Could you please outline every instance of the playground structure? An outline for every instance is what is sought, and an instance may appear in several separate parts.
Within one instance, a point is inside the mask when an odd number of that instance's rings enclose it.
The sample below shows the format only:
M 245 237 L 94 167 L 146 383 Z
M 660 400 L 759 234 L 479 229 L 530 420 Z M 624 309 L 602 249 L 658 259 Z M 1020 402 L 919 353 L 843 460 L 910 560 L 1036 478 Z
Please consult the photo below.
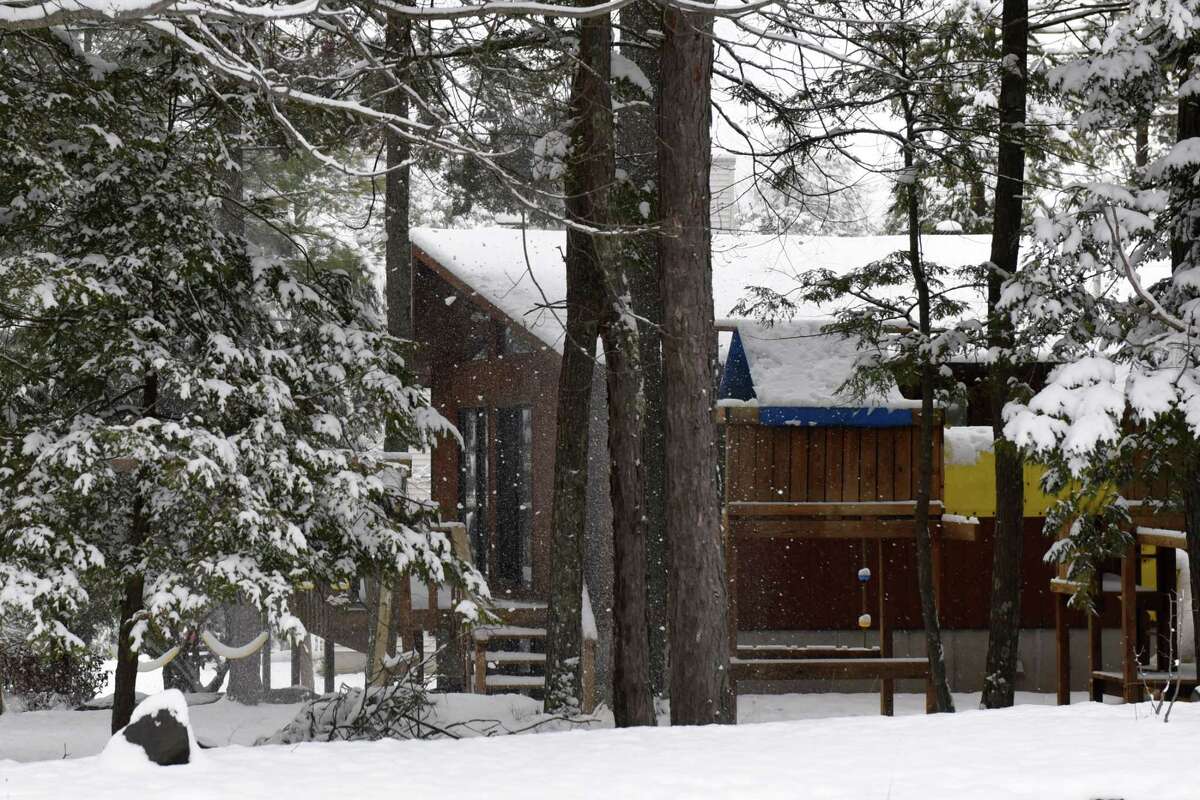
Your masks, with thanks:
M 1179 664 L 1178 620 L 1180 611 L 1174 599 L 1177 588 L 1176 550 L 1187 550 L 1182 513 L 1156 510 L 1142 500 L 1131 503 L 1131 544 L 1118 560 L 1118 578 L 1105 572 L 1094 590 L 1096 609 L 1087 613 L 1088 649 L 1088 691 L 1090 700 L 1102 702 L 1105 696 L 1119 697 L 1126 702 L 1138 702 L 1150 697 L 1160 697 L 1164 692 L 1186 700 L 1198 685 L 1195 668 Z M 1069 633 L 1069 599 L 1078 587 L 1067 578 L 1067 568 L 1063 564 L 1050 586 L 1056 601 L 1057 701 L 1062 706 L 1070 703 L 1071 655 Z M 1120 628 L 1120 669 L 1106 669 L 1103 657 L 1103 623 L 1108 597 L 1116 596 Z M 1149 634 L 1153 615 L 1153 636 Z
M 773 344 L 791 338 L 785 335 L 770 336 L 743 324 L 733 332 L 715 416 L 725 435 L 725 535 L 729 593 L 729 630 L 732 681 L 767 680 L 873 679 L 879 681 L 881 714 L 893 714 L 895 682 L 902 679 L 925 680 L 928 711 L 932 701 L 928 658 L 896 658 L 889 608 L 888 562 L 893 541 L 915 538 L 920 416 L 899 394 L 880 399 L 879 405 L 853 407 L 834 405 L 834 396 L 806 393 L 799 401 L 768 405 L 757 401 L 772 397 L 769 370 L 752 371 L 752 363 L 775 365 L 790 357 L 810 355 L 814 339 L 823 338 L 824 366 L 844 366 L 853 355 L 854 344 L 807 332 L 809 350 Z M 862 567 L 847 578 L 861 583 L 862 608 L 856 624 L 862 629 L 876 628 L 878 645 L 857 647 L 774 644 L 742 647 L 738 641 L 738 549 L 741 542 L 764 539 L 780 541 L 803 539 L 862 542 Z M 943 539 L 974 540 L 977 522 L 943 513 L 942 415 L 935 411 L 929 527 L 933 545 L 935 578 L 939 605 L 941 601 Z M 876 619 L 870 619 L 867 585 L 874 585 Z M 796 364 L 782 371 L 787 374 L 817 366 Z M 874 573 L 866 562 L 868 550 L 873 550 Z M 823 375 L 825 382 L 845 379 Z

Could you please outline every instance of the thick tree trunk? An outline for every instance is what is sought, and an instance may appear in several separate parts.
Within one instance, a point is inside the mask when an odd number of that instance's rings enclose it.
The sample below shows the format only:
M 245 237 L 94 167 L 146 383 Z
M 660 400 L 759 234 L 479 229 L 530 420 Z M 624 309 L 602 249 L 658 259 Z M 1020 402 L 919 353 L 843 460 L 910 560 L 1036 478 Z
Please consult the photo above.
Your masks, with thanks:
M 934 393 L 935 367 L 927 360 L 921 363 L 921 415 L 919 427 L 918 482 L 915 516 L 915 525 L 919 596 L 937 712 L 954 712 L 948 681 L 935 590 L 935 572 L 930 524 L 930 504 L 932 496 L 934 436 Z M 904 162 L 912 182 L 908 184 L 908 227 L 910 264 L 918 297 L 919 323 L 922 336 L 927 340 L 931 335 L 930 291 L 920 249 L 918 180 L 913 172 L 914 162 L 912 149 L 905 148 Z M 912 119 L 909 115 L 906 130 L 910 143 L 914 137 Z
M 1184 466 L 1184 519 L 1189 568 L 1194 653 L 1200 654 L 1200 442 L 1193 440 L 1186 456 L 1187 462 Z M 1172 237 L 1172 262 L 1173 270 L 1194 265 L 1197 240 L 1200 234 L 1194 214 L 1200 203 L 1194 200 L 1181 199 L 1176 213 L 1179 219 Z M 1180 98 L 1177 114 L 1177 141 L 1200 137 L 1200 100 L 1193 95 Z M 1146 163 L 1148 146 L 1141 143 L 1149 138 L 1139 130 L 1139 154 L 1141 166 Z M 1181 83 L 1190 76 L 1186 73 L 1179 76 Z
M 385 217 L 384 222 L 386 241 L 385 257 L 387 322 L 389 334 L 406 338 L 412 336 L 411 250 L 409 212 L 411 146 L 407 140 L 387 129 L 385 133 L 387 174 L 385 190 Z M 412 48 L 407 22 L 392 16 L 387 23 L 386 44 L 389 61 L 405 58 Z M 389 90 L 386 101 L 386 112 L 406 118 L 409 110 L 407 96 L 400 88 Z M 398 67 L 395 71 L 404 77 Z
M 627 237 L 622 243 L 622 260 L 628 280 L 633 309 L 638 318 L 638 340 L 644 402 L 642 452 L 644 483 L 644 512 L 649 675 L 652 694 L 661 697 L 667 692 L 667 597 L 664 430 L 665 426 L 661 350 L 662 302 L 659 294 L 657 236 L 653 234 Z M 627 224 L 646 224 L 656 218 L 658 172 L 657 165 L 657 93 L 639 99 L 641 104 L 622 108 L 617 129 L 618 163 L 628 176 L 629 202 L 625 204 L 623 219 Z M 640 68 L 651 88 L 659 85 L 659 37 L 662 24 L 662 8 L 648 0 L 640 0 L 620 10 L 622 32 L 621 53 Z
M 659 244 L 660 285 L 663 304 L 663 372 L 667 413 L 665 433 L 667 538 L 669 558 L 669 633 L 671 644 L 671 718 L 673 725 L 736 722 L 736 707 L 729 678 L 726 577 L 716 478 L 717 460 L 716 431 L 712 413 L 717 340 L 715 331 L 711 271 L 709 171 L 711 166 L 710 118 L 711 68 L 713 54 L 712 17 L 665 8 L 659 107 L 659 205 L 664 231 Z
M 589 414 L 596 341 L 604 313 L 603 244 L 600 238 L 575 229 L 568 229 L 566 257 L 567 297 L 566 337 L 559 382 L 556 438 L 557 442 L 552 513 L 551 584 L 548 614 L 545 709 L 549 712 L 576 707 L 580 699 L 579 668 L 581 649 L 581 615 L 583 540 L 585 533 Z M 579 22 L 579 63 L 571 89 L 572 155 L 565 181 L 566 209 L 569 219 L 592 226 L 603 226 L 607 221 L 607 193 L 612 181 L 611 112 L 608 91 L 611 26 L 607 15 Z
M 387 178 L 385 182 L 385 294 L 388 332 L 395 337 L 410 338 L 412 334 L 412 291 L 409 192 L 411 147 L 407 140 L 385 128 Z M 368 654 L 365 664 L 365 677 L 368 686 L 383 686 L 391 679 L 390 671 L 386 669 L 385 660 L 394 656 L 398 630 L 395 605 L 394 579 L 407 580 L 382 571 L 379 577 L 378 591 L 374 593 L 375 603 L 370 610 Z M 411 50 L 410 33 L 407 21 L 389 16 L 385 36 L 387 59 L 398 78 L 404 80 L 403 63 Z M 406 117 L 409 109 L 407 96 L 401 88 L 389 86 L 384 107 L 389 114 Z M 401 451 L 407 445 L 390 429 L 385 436 L 385 451 Z
M 631 316 L 623 314 L 607 321 L 603 335 L 605 350 L 608 397 L 608 440 L 611 469 L 611 496 L 613 511 L 614 584 L 613 589 L 613 710 L 616 726 L 652 725 L 656 722 L 649 681 L 649 640 L 647 634 L 647 617 L 644 476 L 642 466 L 642 389 L 638 361 L 637 335 Z M 625 293 L 610 293 L 610 302 L 620 302 Z M 623 281 L 609 288 L 624 289 Z
M 613 709 L 616 726 L 652 725 L 656 723 L 649 680 L 646 579 L 645 505 L 643 460 L 643 388 L 639 354 L 638 326 L 630 304 L 626 263 L 617 244 L 603 237 L 593 237 L 592 242 L 603 276 L 604 314 L 600 322 L 606 369 L 611 502 L 613 518 Z M 590 156 L 581 175 L 587 182 L 581 189 L 592 198 L 591 221 L 595 226 L 611 221 L 609 189 L 615 181 L 615 147 L 610 84 L 612 35 L 608 18 L 603 26 L 588 26 L 580 51 L 580 73 L 575 88 L 578 93 L 577 116 L 586 122 L 578 142 Z
M 1005 351 L 1012 346 L 1012 327 L 1006 316 L 998 308 L 1003 281 L 1017 269 L 1022 218 L 1025 158 L 1024 137 L 1028 35 L 1028 0 L 1004 0 L 996 196 L 993 211 L 993 233 L 990 258 L 992 271 L 988 278 L 989 346 L 1001 354 L 992 364 L 990 379 L 995 449 L 996 507 L 988 646 L 982 705 L 988 709 L 1013 705 L 1018 654 L 1020 625 L 1021 562 L 1023 543 L 1023 461 L 1015 445 L 1003 437 L 1002 411 L 1009 398 L 1015 373 Z
M 144 609 L 144 573 L 138 564 L 132 564 L 125 580 L 119 615 L 118 645 L 111 724 L 113 734 L 128 724 L 136 704 L 136 684 L 138 655 L 133 648 L 132 632 L 137 620 L 137 615 Z M 142 498 L 137 495 L 133 504 L 129 543 L 132 553 L 136 556 L 140 553 L 148 535 L 148 522 Z M 157 412 L 159 382 L 156 374 L 145 376 L 142 394 L 142 416 L 154 416 Z
M 248 657 L 229 660 L 229 682 L 226 696 L 229 700 L 247 705 L 256 705 L 263 700 L 264 690 L 260 666 L 260 653 Z M 231 647 L 240 647 L 249 643 L 263 631 L 262 618 L 258 610 L 246 602 L 245 598 L 239 596 L 239 602 L 226 608 L 227 631 L 228 643 Z
M 128 724 L 136 704 L 136 685 L 138 654 L 133 650 L 132 635 L 136 615 L 144 609 L 144 576 L 139 570 L 126 577 L 120 610 L 120 620 L 111 725 L 112 733 L 116 732 Z M 139 549 L 145 538 L 145 521 L 140 501 L 135 505 L 131 534 L 131 546 Z

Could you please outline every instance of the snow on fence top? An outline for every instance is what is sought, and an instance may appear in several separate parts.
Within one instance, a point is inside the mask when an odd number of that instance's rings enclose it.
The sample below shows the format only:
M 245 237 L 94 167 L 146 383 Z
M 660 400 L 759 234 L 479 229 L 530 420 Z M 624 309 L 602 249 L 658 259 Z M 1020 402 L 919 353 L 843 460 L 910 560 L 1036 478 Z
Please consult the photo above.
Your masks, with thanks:
M 565 232 L 506 228 L 450 229 L 415 228 L 410 235 L 415 246 L 458 279 L 555 350 L 560 350 L 566 311 L 561 307 L 565 296 Z M 837 237 L 789 236 L 753 234 L 721 234 L 713 236 L 713 293 L 716 318 L 726 318 L 750 286 L 763 286 L 783 293 L 795 289 L 798 275 L 812 269 L 827 268 L 839 273 L 875 261 L 907 246 L 906 236 Z M 921 246 L 927 259 L 949 267 L 983 262 L 989 258 L 990 237 L 974 235 L 924 236 Z M 828 319 L 839 306 L 831 304 L 824 306 L 802 306 L 797 319 Z

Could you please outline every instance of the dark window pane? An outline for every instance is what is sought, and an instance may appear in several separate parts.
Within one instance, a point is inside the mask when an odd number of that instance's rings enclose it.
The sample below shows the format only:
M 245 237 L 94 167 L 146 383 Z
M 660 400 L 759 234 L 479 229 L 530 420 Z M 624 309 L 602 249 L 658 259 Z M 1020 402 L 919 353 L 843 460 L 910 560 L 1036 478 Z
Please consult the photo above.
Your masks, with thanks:
M 487 477 L 487 414 L 485 409 L 464 409 L 459 412 L 459 429 L 463 439 L 463 446 L 460 452 L 459 495 L 460 519 L 466 526 L 476 567 L 487 575 L 488 506 Z
M 496 578 L 505 585 L 529 587 L 532 582 L 532 552 L 531 542 L 532 524 L 531 459 L 532 429 L 530 408 L 507 408 L 497 410 L 496 515 Z

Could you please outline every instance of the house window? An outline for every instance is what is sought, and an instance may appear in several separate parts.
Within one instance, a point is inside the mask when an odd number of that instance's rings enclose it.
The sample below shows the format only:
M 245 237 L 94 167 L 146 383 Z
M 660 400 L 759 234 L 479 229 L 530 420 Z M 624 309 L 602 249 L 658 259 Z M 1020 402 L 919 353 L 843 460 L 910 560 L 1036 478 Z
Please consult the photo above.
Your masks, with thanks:
M 472 310 L 470 318 L 471 323 L 464 341 L 466 360 L 473 361 L 487 361 L 491 356 L 493 322 L 487 314 L 477 310 Z
M 467 530 L 475 565 L 482 573 L 487 574 L 488 536 L 488 497 L 487 484 L 488 458 L 487 409 L 464 409 L 459 412 L 458 426 L 463 439 L 463 446 L 460 452 L 459 487 L 460 518 Z
M 501 584 L 529 588 L 532 583 L 532 420 L 531 408 L 523 407 L 497 409 L 496 470 L 496 577 Z
M 500 340 L 500 352 L 505 355 L 530 353 L 533 350 L 525 336 L 522 335 L 510 325 L 504 325 L 502 329 Z

